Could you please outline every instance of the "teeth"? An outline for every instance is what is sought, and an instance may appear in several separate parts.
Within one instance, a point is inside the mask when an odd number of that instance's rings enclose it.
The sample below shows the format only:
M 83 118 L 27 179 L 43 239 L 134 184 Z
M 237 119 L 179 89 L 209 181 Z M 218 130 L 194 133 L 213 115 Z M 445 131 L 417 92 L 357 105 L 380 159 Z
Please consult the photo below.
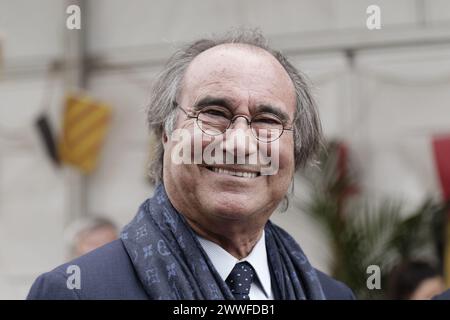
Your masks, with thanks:
M 214 172 L 222 174 L 226 174 L 234 176 L 242 177 L 247 178 L 254 178 L 258 175 L 256 173 L 252 172 L 248 172 L 234 171 L 228 170 L 221 168 L 212 168 Z

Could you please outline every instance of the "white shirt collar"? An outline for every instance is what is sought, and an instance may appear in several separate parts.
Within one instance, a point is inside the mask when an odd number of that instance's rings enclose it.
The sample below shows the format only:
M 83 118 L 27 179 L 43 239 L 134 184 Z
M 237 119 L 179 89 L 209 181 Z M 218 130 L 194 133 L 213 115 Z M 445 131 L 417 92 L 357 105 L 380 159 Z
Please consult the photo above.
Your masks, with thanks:
M 248 256 L 240 260 L 237 259 L 217 244 L 211 241 L 197 235 L 199 241 L 221 278 L 225 281 L 228 276 L 234 267 L 236 263 L 246 261 L 250 263 L 254 269 L 261 285 L 265 295 L 269 298 L 271 291 L 271 280 L 265 241 L 265 234 L 263 229 L 263 234 L 254 247 Z

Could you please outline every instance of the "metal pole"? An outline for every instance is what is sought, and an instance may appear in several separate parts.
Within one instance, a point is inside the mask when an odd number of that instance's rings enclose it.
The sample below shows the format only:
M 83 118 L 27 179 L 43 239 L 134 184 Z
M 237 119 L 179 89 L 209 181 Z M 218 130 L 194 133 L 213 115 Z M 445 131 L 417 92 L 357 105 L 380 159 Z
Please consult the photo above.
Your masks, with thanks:
M 81 29 L 66 29 L 64 37 L 65 45 L 63 73 L 65 92 L 75 92 L 86 89 L 86 47 L 85 49 L 86 24 L 87 4 L 85 0 L 66 0 L 67 6 L 72 5 L 76 5 L 80 7 L 81 11 Z M 65 168 L 68 206 L 68 221 L 87 215 L 87 177 L 72 168 Z

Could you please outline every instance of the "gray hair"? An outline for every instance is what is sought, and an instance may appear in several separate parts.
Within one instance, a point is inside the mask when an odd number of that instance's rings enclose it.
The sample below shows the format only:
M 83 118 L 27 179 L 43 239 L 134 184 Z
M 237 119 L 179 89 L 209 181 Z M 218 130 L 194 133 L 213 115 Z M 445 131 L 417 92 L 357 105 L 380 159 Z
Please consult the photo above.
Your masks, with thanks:
M 294 148 L 295 170 L 306 165 L 311 158 L 315 155 L 322 141 L 322 131 L 316 105 L 305 77 L 292 65 L 282 53 L 269 47 L 267 41 L 258 30 L 237 30 L 219 38 L 202 39 L 194 42 L 176 51 L 168 61 L 163 70 L 157 78 L 154 85 L 147 115 L 150 130 L 154 135 L 154 148 L 149 168 L 150 178 L 155 184 L 163 180 L 163 156 L 164 152 L 161 139 L 163 132 L 170 134 L 173 130 L 177 119 L 174 104 L 180 92 L 185 71 L 191 62 L 201 53 L 209 49 L 222 44 L 242 44 L 260 48 L 272 54 L 284 68 L 292 81 L 295 89 L 297 104 L 293 123 L 294 135 Z

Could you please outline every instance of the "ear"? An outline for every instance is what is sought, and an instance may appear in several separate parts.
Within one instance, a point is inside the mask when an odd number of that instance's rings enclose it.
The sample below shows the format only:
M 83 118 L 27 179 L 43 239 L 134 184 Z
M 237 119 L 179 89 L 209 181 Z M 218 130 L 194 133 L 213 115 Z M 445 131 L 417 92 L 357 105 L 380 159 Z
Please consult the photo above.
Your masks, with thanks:
M 168 137 L 164 129 L 161 137 L 161 141 L 163 145 L 164 150 L 165 148 L 166 144 L 168 141 Z

